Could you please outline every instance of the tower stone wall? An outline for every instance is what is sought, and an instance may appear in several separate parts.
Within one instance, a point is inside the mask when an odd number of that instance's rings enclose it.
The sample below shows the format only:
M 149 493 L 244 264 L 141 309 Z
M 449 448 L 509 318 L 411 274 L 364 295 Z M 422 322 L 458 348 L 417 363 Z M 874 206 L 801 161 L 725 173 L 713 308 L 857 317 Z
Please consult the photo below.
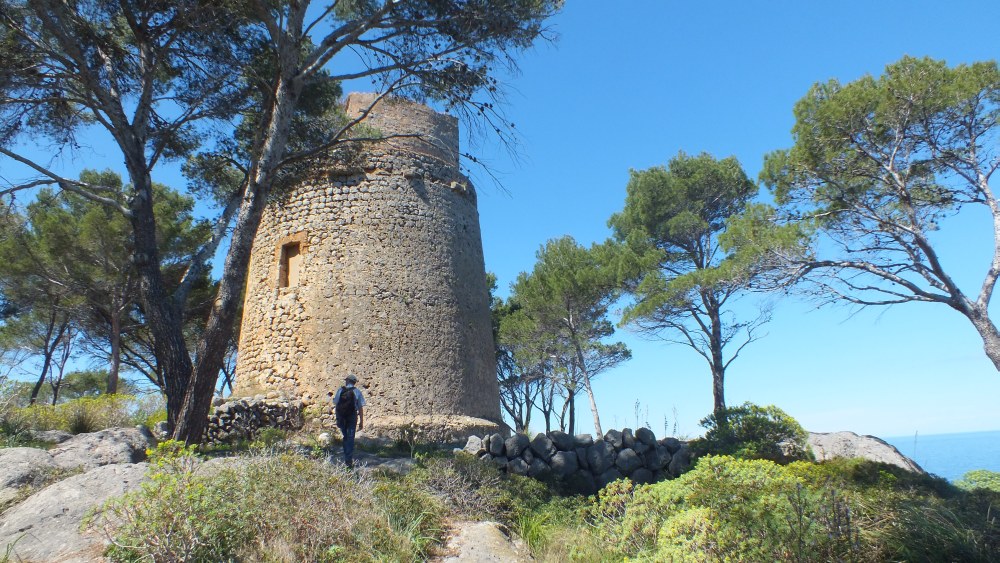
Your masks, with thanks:
M 413 427 L 430 439 L 451 439 L 498 426 L 500 415 L 488 298 L 475 190 L 458 166 L 458 129 L 456 119 L 411 102 L 386 100 L 375 105 L 364 121 L 387 139 L 366 147 L 352 165 L 333 164 L 314 170 L 303 183 L 267 205 L 252 251 L 233 394 L 250 395 L 274 391 L 303 399 L 324 425 L 332 425 L 331 405 L 326 393 L 339 387 L 348 373 L 357 374 L 367 400 L 366 429 L 377 435 L 392 435 L 401 427 Z M 349 116 L 359 116 L 377 99 L 371 94 L 351 94 L 346 107 Z

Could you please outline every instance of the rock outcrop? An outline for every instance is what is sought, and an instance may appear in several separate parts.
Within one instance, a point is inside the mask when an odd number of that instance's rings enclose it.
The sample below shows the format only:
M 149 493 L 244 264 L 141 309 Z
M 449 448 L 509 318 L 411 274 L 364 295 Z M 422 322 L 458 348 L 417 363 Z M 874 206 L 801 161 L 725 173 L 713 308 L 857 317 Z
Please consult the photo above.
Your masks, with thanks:
M 874 436 L 866 435 L 862 436 L 850 431 L 842 431 L 830 433 L 809 433 L 808 444 L 812 449 L 817 462 L 835 458 L 860 458 L 893 465 L 915 473 L 924 474 L 925 472 L 918 464 L 898 451 L 895 447 L 881 439 Z

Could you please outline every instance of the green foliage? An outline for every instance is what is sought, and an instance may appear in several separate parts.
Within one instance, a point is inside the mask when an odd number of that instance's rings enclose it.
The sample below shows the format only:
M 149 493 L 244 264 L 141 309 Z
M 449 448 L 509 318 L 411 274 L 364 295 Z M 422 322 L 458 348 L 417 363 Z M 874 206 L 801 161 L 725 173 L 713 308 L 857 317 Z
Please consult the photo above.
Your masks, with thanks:
M 983 489 L 995 492 L 1000 494 L 1000 472 L 979 469 L 967 472 L 961 479 L 955 482 L 955 486 L 968 491 L 979 489 Z
M 151 454 L 149 478 L 139 489 L 107 504 L 94 524 L 103 527 L 114 540 L 108 554 L 116 561 L 156 560 L 353 561 L 415 560 L 426 558 L 426 549 L 440 538 L 439 506 L 425 493 L 408 488 L 405 484 L 387 480 L 376 484 L 331 465 L 292 454 L 242 458 L 235 463 L 218 465 L 211 471 L 196 470 L 198 463 L 193 448 L 167 441 Z
M 709 456 L 699 459 L 695 468 L 677 479 L 650 485 L 635 486 L 627 481 L 618 481 L 603 489 L 584 514 L 606 551 L 615 558 L 667 561 L 991 561 L 1000 543 L 1000 527 L 993 512 L 1000 495 L 982 489 L 970 495 L 949 487 L 943 480 L 909 473 L 896 467 L 862 460 L 837 460 L 820 464 L 798 461 L 783 467 L 768 460 L 737 459 L 729 456 Z
M 730 455 L 747 459 L 766 459 L 777 462 L 786 463 L 794 460 L 811 459 L 807 443 L 808 435 L 797 421 L 779 408 L 772 405 L 763 407 L 747 402 L 740 406 L 725 409 L 721 417 L 716 412 L 701 420 L 701 425 L 707 429 L 705 436 L 692 442 L 692 448 L 698 454 Z
M 15 409 L 10 417 L 27 430 L 60 430 L 76 433 L 94 432 L 102 429 L 147 424 L 161 417 L 162 401 L 159 397 L 124 395 L 115 394 L 81 398 L 54 405 L 38 404 Z
M 530 478 L 500 473 L 496 467 L 465 453 L 459 453 L 454 456 L 432 456 L 424 459 L 419 467 L 415 468 L 408 476 L 412 482 L 431 491 L 445 502 L 451 510 L 467 518 L 492 519 L 513 526 L 521 516 L 535 509 L 552 495 L 547 487 L 538 481 Z

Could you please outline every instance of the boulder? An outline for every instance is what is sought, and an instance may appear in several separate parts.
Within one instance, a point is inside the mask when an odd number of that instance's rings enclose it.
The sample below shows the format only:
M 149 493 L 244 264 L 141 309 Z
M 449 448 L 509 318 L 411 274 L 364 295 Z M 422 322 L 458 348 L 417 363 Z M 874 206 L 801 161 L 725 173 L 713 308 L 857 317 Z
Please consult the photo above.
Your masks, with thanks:
M 483 440 L 475 435 L 469 437 L 463 449 L 465 452 L 477 457 L 486 453 L 486 450 L 483 446 Z
M 645 454 L 645 467 L 655 472 L 668 466 L 671 460 L 671 455 L 667 450 L 665 446 L 657 445 L 656 447 Z
M 525 448 L 520 457 L 526 461 L 529 465 L 535 460 L 535 456 L 530 448 Z
M 630 474 L 629 478 L 636 484 L 646 484 L 654 482 L 654 477 L 653 472 L 643 467 L 640 467 Z
M 613 446 L 609 443 L 605 441 L 599 441 L 588 448 L 586 456 L 588 469 L 596 475 L 599 475 L 611 467 L 615 460 L 615 452 Z
M 682 444 L 678 439 L 671 437 L 662 438 L 658 443 L 666 448 L 669 453 L 673 454 L 679 450 Z
M 551 461 L 553 455 L 557 452 L 557 448 L 551 439 L 544 434 L 539 433 L 530 441 L 530 450 L 534 452 L 536 456 L 547 463 Z
M 668 472 L 673 476 L 679 476 L 689 468 L 691 460 L 691 449 L 685 444 L 672 455 L 668 467 Z
M 636 441 L 633 431 L 629 428 L 622 429 L 622 443 L 624 448 L 634 448 Z
M 551 468 L 556 474 L 564 477 L 576 472 L 579 468 L 578 458 L 576 452 L 558 452 L 553 455 L 550 464 Z
M 507 463 L 507 469 L 509 473 L 520 475 L 526 475 L 528 471 L 529 467 L 527 463 L 522 459 L 518 457 L 511 460 Z
M 589 469 L 589 465 L 587 461 L 587 448 L 577 447 L 575 451 L 577 459 L 579 466 L 583 469 Z
M 101 560 L 106 544 L 104 535 L 96 530 L 81 530 L 83 519 L 92 510 L 111 498 L 137 488 L 144 478 L 147 464 L 109 464 L 66 479 L 43 489 L 4 513 L 0 519 L 0 546 L 11 546 L 11 561 L 39 561 L 88 562 Z
M 634 471 L 642 466 L 643 462 L 635 451 L 628 448 L 624 448 L 619 453 L 616 459 L 615 464 L 620 471 L 625 475 L 629 475 Z
M 594 439 L 592 435 L 588 434 L 578 434 L 574 436 L 574 442 L 576 447 L 583 447 L 585 448 L 590 446 L 594 443 Z
M 500 456 L 504 454 L 504 448 L 505 442 L 502 437 L 499 433 L 495 433 L 490 436 L 489 445 L 489 452 L 494 456 Z
M 608 484 L 623 477 L 623 475 L 615 468 L 611 468 L 596 477 L 596 484 L 598 488 L 603 488 Z
M 16 498 L 20 490 L 25 487 L 41 485 L 52 472 L 59 468 L 48 451 L 34 448 L 18 447 L 0 449 L 0 508 Z
M 843 431 L 831 433 L 809 433 L 807 442 L 812 449 L 817 461 L 823 461 L 835 458 L 861 458 L 877 462 L 893 465 L 918 474 L 925 474 L 924 470 L 915 462 L 901 453 L 892 445 L 877 437 L 868 435 L 861 436 L 853 432 Z
M 564 483 L 568 489 L 579 494 L 590 495 L 597 492 L 596 482 L 594 476 L 588 471 L 584 470 L 580 470 L 564 478 Z
M 506 453 L 508 458 L 513 458 L 520 457 L 530 444 L 529 438 L 523 434 L 515 434 L 504 442 Z
M 557 450 L 562 451 L 573 451 L 576 446 L 574 438 L 564 432 L 556 430 L 549 433 L 549 437 Z
M 543 479 L 548 476 L 551 472 L 550 466 L 540 459 L 536 457 L 529 465 L 527 475 L 533 477 L 540 479 Z
M 155 446 L 155 440 L 146 428 L 114 428 L 92 433 L 80 434 L 48 451 L 59 466 L 70 469 L 82 467 L 85 471 L 106 465 L 140 462 L 146 460 L 146 450 Z
M 60 430 L 45 430 L 43 431 L 35 431 L 31 432 L 32 438 L 39 441 L 55 444 L 60 444 L 74 437 L 72 433 Z
M 620 450 L 623 446 L 623 435 L 620 431 L 613 429 L 606 431 L 604 437 L 604 441 L 608 443 L 613 446 L 615 450 Z
M 641 455 L 644 454 L 652 449 L 652 446 L 637 440 L 632 448 L 636 453 Z
M 639 428 L 635 431 L 635 437 L 637 441 L 642 443 L 653 448 L 656 444 L 656 440 L 655 435 L 651 429 L 643 427 Z

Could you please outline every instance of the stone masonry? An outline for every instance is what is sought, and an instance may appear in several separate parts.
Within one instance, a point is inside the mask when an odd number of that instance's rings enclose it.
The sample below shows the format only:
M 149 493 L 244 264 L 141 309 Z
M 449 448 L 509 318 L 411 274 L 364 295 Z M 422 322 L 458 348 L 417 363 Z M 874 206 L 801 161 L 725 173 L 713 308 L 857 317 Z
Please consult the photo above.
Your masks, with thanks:
M 486 280 L 475 189 L 458 170 L 458 120 L 418 104 L 387 99 L 375 105 L 363 122 L 387 138 L 366 148 L 350 165 L 333 163 L 313 171 L 303 183 L 267 206 L 253 247 L 245 301 L 234 397 L 273 392 L 300 399 L 317 422 L 332 427 L 329 391 L 335 391 L 349 372 L 357 375 L 367 400 L 366 427 L 370 434 L 391 437 L 404 428 L 427 439 L 448 440 L 497 430 L 500 416 Z M 349 116 L 358 116 L 377 99 L 371 94 L 351 94 L 346 107 Z

